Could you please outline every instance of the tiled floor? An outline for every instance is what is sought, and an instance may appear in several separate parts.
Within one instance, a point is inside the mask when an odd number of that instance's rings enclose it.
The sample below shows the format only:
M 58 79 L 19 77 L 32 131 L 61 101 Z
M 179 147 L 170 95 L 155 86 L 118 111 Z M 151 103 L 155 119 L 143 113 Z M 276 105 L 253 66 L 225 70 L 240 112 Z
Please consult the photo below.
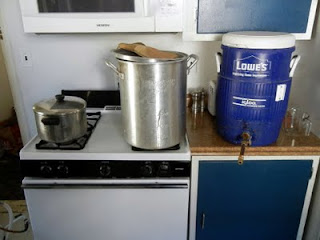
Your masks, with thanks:
M 29 224 L 29 228 L 27 232 L 26 233 L 16 234 L 9 234 L 9 236 L 8 240 L 33 240 L 32 231 L 32 230 Z M 8 223 L 8 215 L 3 213 L 0 213 L 0 225 L 4 226 L 5 225 Z M 19 221 L 14 225 L 13 229 L 15 229 L 19 230 L 24 228 L 24 226 L 23 221 Z M 2 237 L 1 239 L 3 233 L 0 230 L 0 239 L 2 240 Z M 24 212 L 23 214 L 28 217 L 28 213 Z M 17 215 L 17 212 L 16 214 L 13 215 Z

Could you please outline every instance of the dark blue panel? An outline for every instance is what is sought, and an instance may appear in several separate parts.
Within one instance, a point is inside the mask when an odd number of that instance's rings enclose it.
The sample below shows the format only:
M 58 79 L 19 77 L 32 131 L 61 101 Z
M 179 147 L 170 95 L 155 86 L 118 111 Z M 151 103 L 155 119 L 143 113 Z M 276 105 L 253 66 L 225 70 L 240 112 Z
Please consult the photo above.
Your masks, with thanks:
M 252 137 L 252 146 L 262 146 L 271 144 L 277 140 L 282 123 L 284 117 L 287 109 L 291 86 L 291 78 L 289 77 L 291 57 L 294 47 L 290 48 L 271 50 L 273 49 L 250 49 L 229 47 L 222 45 L 223 53 L 223 60 L 221 66 L 221 71 L 218 79 L 216 112 L 217 118 L 218 133 L 226 140 L 235 144 L 240 144 L 242 139 L 243 132 L 248 132 Z M 238 69 L 238 65 L 242 64 L 254 66 L 258 64 L 265 66 L 265 71 L 246 70 Z M 285 85 L 286 89 L 285 95 L 282 101 L 276 100 L 277 90 L 280 84 Z
M 245 161 L 244 165 L 240 166 L 236 161 L 212 162 L 200 162 L 199 171 L 198 194 L 197 223 L 197 240 L 283 240 L 295 240 L 298 230 L 306 191 L 309 179 L 311 175 L 312 160 L 281 160 L 273 161 L 269 161 Z M 206 213 L 204 230 L 201 227 L 202 213 Z
M 223 0 L 199 0 L 198 31 L 198 33 L 223 33 L 233 31 L 276 31 L 296 33 L 304 33 L 306 32 L 311 3 L 311 0 Z

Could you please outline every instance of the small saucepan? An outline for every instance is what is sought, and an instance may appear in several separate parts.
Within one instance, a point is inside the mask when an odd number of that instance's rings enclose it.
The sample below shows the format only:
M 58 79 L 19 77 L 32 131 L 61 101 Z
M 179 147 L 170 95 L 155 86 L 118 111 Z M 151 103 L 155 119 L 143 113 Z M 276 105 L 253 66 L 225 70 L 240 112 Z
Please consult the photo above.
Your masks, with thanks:
M 52 99 L 46 100 L 36 103 L 33 107 L 37 128 L 38 134 L 41 139 L 48 142 L 59 143 L 68 143 L 83 136 L 87 131 L 86 105 L 86 101 L 81 98 L 77 97 L 60 95 L 56 95 L 56 97 Z

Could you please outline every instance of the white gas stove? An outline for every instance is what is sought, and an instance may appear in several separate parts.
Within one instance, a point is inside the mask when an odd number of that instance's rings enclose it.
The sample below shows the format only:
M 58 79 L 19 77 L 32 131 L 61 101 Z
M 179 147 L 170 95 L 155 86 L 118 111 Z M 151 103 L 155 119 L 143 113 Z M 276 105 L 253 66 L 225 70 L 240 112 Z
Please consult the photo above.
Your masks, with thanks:
M 122 133 L 121 110 L 99 110 L 101 116 L 95 125 L 96 121 L 88 120 L 90 124 L 95 126 L 87 139 L 79 141 L 81 144 L 62 146 L 43 143 L 38 136 L 34 137 L 22 150 L 20 154 L 22 171 L 24 175 L 23 186 L 30 216 L 35 240 L 54 240 L 58 239 L 79 240 L 96 239 L 129 240 L 187 240 L 189 194 L 190 178 L 190 162 L 191 156 L 187 137 L 182 138 L 180 144 L 173 149 L 150 151 L 133 149 L 124 139 Z M 88 109 L 89 114 L 96 116 L 97 109 Z M 85 96 L 90 96 L 90 92 L 85 94 Z
M 25 176 L 34 177 L 60 178 L 71 177 L 106 177 L 113 178 L 118 176 L 129 177 L 138 176 L 137 170 L 141 172 L 141 177 L 157 177 L 159 172 L 163 175 L 170 177 L 174 169 L 184 171 L 188 171 L 184 166 L 188 166 L 187 162 L 190 162 L 191 156 L 187 137 L 182 138 L 179 145 L 172 149 L 152 151 L 136 149 L 129 145 L 124 139 L 122 134 L 121 119 L 121 110 L 100 110 L 101 116 L 83 148 L 71 150 L 74 146 L 72 144 L 67 146 L 63 145 L 57 147 L 55 144 L 41 145 L 41 140 L 37 135 L 21 150 L 20 155 L 22 169 Z M 130 172 L 122 173 L 124 164 L 134 172 Z M 36 145 L 44 146 L 50 149 L 37 149 Z M 96 109 L 88 111 L 96 112 Z

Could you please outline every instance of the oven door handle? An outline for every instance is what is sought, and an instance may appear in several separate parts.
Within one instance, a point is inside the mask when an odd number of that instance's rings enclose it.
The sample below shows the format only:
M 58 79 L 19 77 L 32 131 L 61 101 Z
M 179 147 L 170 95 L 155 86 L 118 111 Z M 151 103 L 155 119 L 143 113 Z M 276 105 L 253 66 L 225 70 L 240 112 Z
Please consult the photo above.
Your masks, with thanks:
M 130 185 L 124 184 L 125 185 L 120 184 L 114 185 L 116 184 L 80 184 L 82 185 L 74 184 L 23 184 L 21 187 L 24 189 L 103 189 L 101 188 L 108 189 L 160 189 L 187 189 L 189 184 L 136 184 L 128 184 Z
M 37 189 L 68 188 L 83 188 L 87 189 L 92 188 L 122 188 L 126 189 L 131 188 L 135 189 L 142 188 L 162 189 L 167 188 L 167 189 L 178 188 L 189 188 L 189 179 L 161 179 L 157 180 L 147 179 L 125 180 L 109 179 L 39 179 L 25 178 L 22 182 L 22 188 L 27 189 Z

